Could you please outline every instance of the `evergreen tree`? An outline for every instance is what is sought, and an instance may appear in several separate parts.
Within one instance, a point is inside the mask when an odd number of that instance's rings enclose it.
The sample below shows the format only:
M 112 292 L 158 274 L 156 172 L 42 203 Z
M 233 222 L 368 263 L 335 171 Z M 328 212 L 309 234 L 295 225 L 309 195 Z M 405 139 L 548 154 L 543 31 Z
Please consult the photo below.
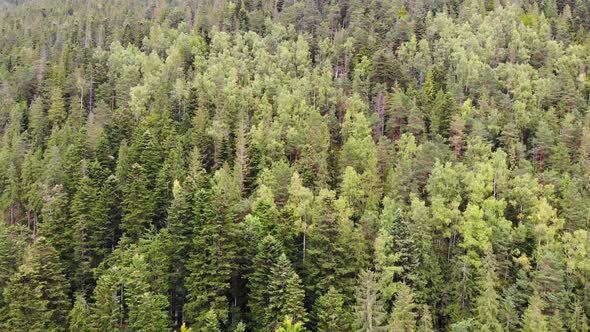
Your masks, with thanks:
M 47 112 L 47 117 L 49 121 L 53 128 L 59 128 L 63 124 L 66 119 L 67 115 L 65 107 L 64 102 L 62 91 L 59 87 L 54 87 L 51 92 L 50 101 L 50 106 Z
M 430 310 L 427 304 L 424 304 L 421 312 L 421 316 L 418 322 L 417 328 L 416 331 L 419 332 L 433 332 L 435 331 L 433 327 L 433 320 L 431 315 Z
M 17 331 L 24 327 L 32 331 L 65 331 L 66 322 L 69 308 L 68 290 L 69 286 L 58 253 L 44 238 L 39 238 L 28 249 L 23 263 L 18 270 L 10 279 L 3 293 L 4 298 L 10 299 L 8 305 L 6 329 Z
M 363 331 L 367 332 L 378 331 L 383 331 L 387 329 L 384 323 L 385 313 L 377 290 L 376 277 L 374 272 L 366 270 L 362 272 L 359 277 L 359 285 L 356 292 L 355 319 L 355 327 L 357 331 Z
M 396 289 L 397 281 L 415 282 L 418 278 L 419 266 L 418 247 L 408 225 L 408 219 L 392 199 L 386 197 L 383 201 L 384 206 L 381 216 L 381 228 L 375 242 L 376 256 L 376 265 L 381 273 L 380 287 L 385 298 L 391 299 Z
M 71 223 L 75 230 L 75 246 L 74 250 L 75 260 L 77 267 L 74 278 L 77 288 L 87 291 L 90 287 L 89 283 L 92 279 L 91 272 L 92 264 L 94 260 L 94 252 L 96 247 L 100 248 L 103 243 L 90 243 L 89 239 L 93 231 L 93 227 L 99 222 L 95 213 L 95 206 L 97 199 L 97 193 L 91 180 L 85 175 L 80 181 L 77 191 L 71 203 Z
M 124 196 L 122 204 L 123 215 L 121 223 L 121 229 L 126 236 L 133 240 L 139 239 L 153 224 L 154 210 L 154 198 L 153 193 L 149 187 L 148 175 L 147 170 L 137 163 L 130 167 L 128 178 L 129 183 L 123 189 Z
M 252 271 L 248 276 L 248 306 L 250 310 L 252 323 L 258 328 L 269 326 L 270 322 L 267 322 L 265 312 L 269 305 L 269 296 L 268 287 L 273 276 L 271 271 L 273 267 L 277 262 L 279 257 L 283 254 L 282 247 L 278 241 L 273 236 L 269 235 L 264 238 L 258 245 L 256 256 L 252 259 Z
M 235 227 L 232 222 L 231 209 L 236 200 L 236 187 L 239 196 L 239 187 L 234 185 L 226 168 L 216 172 L 211 188 L 202 188 L 195 193 L 195 223 L 193 244 L 195 253 L 188 263 L 190 273 L 185 280 L 187 291 L 187 302 L 184 307 L 185 316 L 188 322 L 194 322 L 198 328 L 205 327 L 206 315 L 211 310 L 222 325 L 227 323 L 229 312 L 229 303 L 228 299 L 231 283 L 233 262 L 236 253 L 235 244 Z
M 495 289 L 496 285 L 495 276 L 495 265 L 493 261 L 493 254 L 489 251 L 487 254 L 485 263 L 486 273 L 485 277 L 481 283 L 481 292 L 479 296 L 476 300 L 475 313 L 476 311 L 476 322 L 478 326 L 482 331 L 499 332 L 505 331 L 504 330 L 498 318 L 499 316 L 499 297 Z
M 92 328 L 96 330 L 102 332 L 117 330 L 121 325 L 123 318 L 123 295 L 119 268 L 113 267 L 104 273 L 98 278 L 96 286 L 93 293 L 94 302 L 91 307 Z
M 68 202 L 66 193 L 61 185 L 57 185 L 46 192 L 44 198 L 44 203 L 42 213 L 43 222 L 39 227 L 39 234 L 46 238 L 47 242 L 58 251 L 60 257 L 64 263 L 68 275 L 73 275 L 76 268 L 76 264 L 74 258 L 75 245 L 76 245 L 74 228 L 72 224 L 72 220 L 68 216 L 67 210 Z
M 306 314 L 303 302 L 305 294 L 299 277 L 292 268 L 291 264 L 285 254 L 281 254 L 274 265 L 271 269 L 271 276 L 268 286 L 268 306 L 265 311 L 265 320 L 268 324 L 264 330 L 272 330 L 277 328 L 281 324 L 280 317 L 291 317 L 293 322 L 305 322 L 306 318 Z
M 303 324 L 302 322 L 293 322 L 292 318 L 287 316 L 288 317 L 285 317 L 281 324 L 275 331 L 276 332 L 300 332 L 304 331 Z
M 548 323 L 542 311 L 543 309 L 543 304 L 541 298 L 538 293 L 535 293 L 530 299 L 529 305 L 525 311 L 522 320 L 522 332 L 545 332 L 549 331 Z
M 161 295 L 154 294 L 150 292 L 146 292 L 133 299 L 129 306 L 129 323 L 128 328 L 133 331 L 144 332 L 153 332 L 164 331 L 168 329 L 168 317 L 167 308 L 168 304 L 165 297 Z
M 16 226 L 10 227 L 5 223 L 3 221 L 0 225 L 0 327 L 2 327 L 4 322 L 7 318 L 8 305 L 9 299 L 5 298 L 3 294 L 11 278 L 18 270 L 22 258 L 25 253 L 26 246 L 28 243 L 28 239 L 29 235 L 25 233 L 20 235 L 16 232 L 20 229 Z M 26 235 L 26 239 L 22 237 Z
M 90 313 L 89 306 L 82 294 L 78 294 L 75 301 L 73 306 L 68 316 L 69 328 L 72 331 L 88 332 L 92 331 L 91 326 Z
M 173 190 L 174 198 L 169 208 L 168 215 L 169 247 L 171 249 L 169 253 L 171 262 L 171 271 L 168 272 L 172 289 L 170 301 L 172 314 L 177 325 L 179 324 L 182 317 L 182 309 L 186 292 L 184 288 L 184 280 L 187 276 L 186 265 L 191 247 L 192 223 L 193 216 L 192 211 L 190 196 L 177 180 L 175 181 Z
M 29 127 L 29 134 L 32 146 L 36 148 L 42 148 L 45 142 L 48 135 L 48 120 L 45 114 L 44 109 L 43 97 L 37 97 L 30 106 L 29 111 L 29 116 L 30 120 Z
M 344 306 L 344 298 L 334 287 L 330 287 L 327 292 L 318 298 L 315 302 L 313 308 L 313 316 L 318 332 L 327 332 L 331 331 L 338 332 L 342 332 L 351 330 L 351 315 L 349 314 Z
M 416 314 L 413 310 L 417 309 L 413 299 L 413 293 L 411 288 L 403 283 L 399 286 L 390 319 L 391 331 L 398 332 L 413 332 L 416 328 Z
M 328 289 L 330 285 L 342 290 L 343 294 L 349 298 L 352 297 L 356 275 L 364 264 L 363 246 L 364 242 L 350 220 L 341 217 L 341 211 L 345 211 L 346 207 L 336 205 L 334 192 L 326 190 L 321 190 L 314 203 L 312 225 L 312 231 L 310 232 L 304 264 L 306 268 L 306 285 L 315 298 L 319 296 Z

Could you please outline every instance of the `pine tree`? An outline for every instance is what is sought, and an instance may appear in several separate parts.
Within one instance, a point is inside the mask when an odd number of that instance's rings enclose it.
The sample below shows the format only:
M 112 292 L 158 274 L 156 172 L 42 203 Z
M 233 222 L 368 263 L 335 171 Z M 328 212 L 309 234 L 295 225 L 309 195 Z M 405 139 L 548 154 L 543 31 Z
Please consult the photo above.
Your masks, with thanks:
M 417 281 L 419 271 L 420 263 L 418 255 L 418 247 L 415 240 L 414 235 L 410 230 L 408 218 L 392 199 L 386 197 L 383 201 L 384 206 L 381 215 L 381 228 L 375 242 L 376 252 L 376 266 L 380 270 L 381 274 L 380 286 L 385 298 L 390 299 L 397 288 L 396 282 L 400 280 L 411 283 Z
M 316 326 L 318 332 L 343 332 L 351 330 L 351 315 L 349 314 L 344 306 L 344 298 L 334 287 L 330 287 L 327 292 L 318 298 L 315 302 L 313 308 L 313 315 Z
M 522 332 L 549 332 L 547 320 L 542 312 L 543 308 L 543 304 L 541 298 L 538 293 L 535 293 L 530 299 L 529 305 L 525 311 L 522 320 Z
M 75 194 L 79 180 L 82 178 L 82 172 L 85 167 L 85 162 L 88 158 L 89 154 L 86 132 L 82 130 L 77 132 L 72 133 L 71 142 L 65 151 L 66 151 L 64 158 L 63 170 L 60 171 L 64 174 L 64 187 L 67 193 L 71 195 Z
M 17 271 L 22 258 L 25 253 L 29 238 L 29 234 L 25 233 L 21 235 L 18 234 L 19 226 L 17 225 L 10 227 L 5 223 L 1 221 L 0 226 L 0 328 L 7 317 L 8 304 L 9 300 L 3 296 L 4 291 L 9 283 L 10 279 Z
M 265 311 L 269 304 L 269 299 L 268 286 L 272 278 L 271 269 L 276 263 L 278 259 L 283 253 L 282 246 L 274 237 L 269 235 L 264 238 L 258 245 L 256 256 L 252 259 L 252 271 L 248 276 L 248 305 L 251 315 L 251 320 L 258 329 L 270 325 L 266 320 Z
M 290 317 L 295 322 L 305 322 L 306 318 L 305 307 L 304 309 L 303 302 L 305 294 L 299 277 L 292 267 L 290 262 L 285 254 L 281 254 L 271 270 L 271 276 L 268 286 L 268 306 L 265 311 L 265 320 L 267 323 L 265 330 L 272 330 L 277 328 L 281 324 L 280 317 Z
M 70 205 L 71 211 L 71 223 L 74 227 L 75 231 L 75 245 L 74 252 L 77 268 L 75 272 L 74 279 L 76 287 L 84 291 L 88 290 L 90 287 L 89 283 L 92 278 L 91 271 L 93 258 L 94 247 L 103 245 L 101 244 L 90 243 L 89 238 L 93 232 L 93 228 L 98 221 L 95 214 L 95 206 L 97 199 L 97 193 L 92 182 L 88 176 L 84 176 L 80 181 L 77 191 Z
M 88 166 L 78 185 L 78 189 L 75 194 L 70 205 L 70 213 L 71 223 L 75 230 L 75 259 L 77 266 L 76 274 L 73 279 L 78 287 L 86 291 L 90 290 L 94 284 L 91 270 L 97 267 L 111 249 L 115 240 L 116 225 L 114 221 L 118 216 L 117 205 L 116 180 L 112 176 L 103 180 L 103 168 L 95 161 Z
M 220 332 L 222 331 L 219 326 L 220 325 L 219 320 L 214 310 L 209 310 L 205 315 L 204 324 L 202 330 L 202 331 L 213 332 Z
M 486 274 L 484 279 L 481 283 L 481 292 L 479 296 L 476 300 L 475 312 L 476 314 L 476 324 L 482 331 L 495 332 L 500 332 L 504 331 L 502 325 L 498 319 L 499 315 L 499 297 L 495 288 L 495 265 L 491 251 L 488 251 L 485 259 L 484 266 L 486 269 Z
M 3 293 L 5 299 L 9 299 L 7 315 L 8 319 L 6 324 L 7 330 L 15 331 L 22 330 L 23 326 L 32 331 L 64 331 L 69 307 L 69 300 L 67 294 L 69 286 L 57 252 L 44 238 L 40 238 L 32 244 L 28 250 L 23 263 L 11 278 Z
M 69 330 L 71 331 L 88 332 L 92 331 L 91 327 L 90 312 L 89 306 L 86 300 L 82 294 L 78 294 L 71 310 L 68 317 L 68 322 Z
M 319 296 L 328 289 L 330 285 L 338 288 L 348 299 L 353 296 L 356 273 L 364 266 L 364 242 L 357 230 L 347 218 L 341 218 L 341 210 L 346 211 L 346 207 L 337 206 L 334 192 L 322 189 L 316 198 L 314 203 L 312 221 L 312 230 L 309 234 L 309 238 L 307 246 L 307 252 L 304 262 L 306 276 L 305 283 L 314 298 Z
M 129 182 L 124 188 L 124 198 L 122 203 L 123 211 L 123 215 L 121 225 L 121 229 L 126 236 L 133 240 L 137 240 L 149 229 L 153 222 L 154 212 L 154 197 L 153 192 L 149 190 L 149 185 L 147 169 L 136 163 L 132 165 L 129 171 Z
M 288 316 L 286 317 L 285 317 L 281 324 L 275 331 L 276 332 L 302 332 L 304 331 L 303 324 L 302 322 L 294 322 L 292 318 Z
M 128 327 L 130 331 L 145 332 L 153 332 L 166 331 L 168 328 L 168 315 L 167 308 L 168 304 L 166 300 L 165 296 L 148 292 L 144 292 L 144 293 L 133 299 L 129 305 L 129 323 Z
M 43 222 L 39 227 L 39 234 L 45 237 L 48 243 L 57 250 L 65 266 L 67 275 L 72 275 L 76 268 L 74 259 L 75 241 L 74 225 L 72 225 L 71 220 L 68 216 L 67 212 L 68 202 L 66 193 L 61 185 L 57 185 L 49 190 L 44 195 L 44 203 L 42 211 L 42 216 Z
M 168 219 L 167 219 L 169 235 L 168 241 L 170 241 L 169 248 L 171 249 L 169 253 L 171 261 L 171 266 L 172 270 L 168 272 L 172 289 L 171 296 L 171 311 L 176 323 L 179 323 L 182 316 L 182 309 L 186 292 L 184 288 L 184 280 L 187 274 L 186 265 L 191 246 L 192 224 L 193 217 L 190 196 L 177 180 L 173 188 L 174 198 L 168 210 Z
M 227 323 L 229 312 L 229 297 L 234 259 L 236 254 L 235 239 L 235 226 L 232 219 L 232 208 L 239 196 L 239 187 L 231 178 L 226 168 L 225 168 L 216 172 L 214 180 L 210 188 L 202 188 L 195 193 L 195 223 L 193 244 L 194 254 L 189 260 L 188 264 L 190 273 L 185 280 L 188 301 L 184 307 L 185 316 L 187 321 L 194 324 L 199 328 L 203 328 L 207 312 L 213 310 L 217 318 L 223 325 Z
M 91 307 L 92 326 L 94 330 L 102 332 L 108 332 L 118 330 L 123 319 L 123 288 L 121 282 L 120 269 L 117 267 L 112 267 L 99 277 L 93 294 L 94 302 Z
M 29 110 L 29 117 L 30 121 L 28 130 L 31 142 L 33 148 L 43 148 L 46 139 L 48 135 L 48 121 L 44 113 L 44 107 L 43 98 L 39 96 L 31 103 Z
M 416 328 L 416 314 L 414 311 L 416 307 L 414 302 L 412 289 L 404 283 L 399 286 L 393 308 L 390 318 L 391 332 L 413 332 Z
M 94 209 L 95 220 L 89 238 L 89 242 L 92 243 L 94 261 L 92 262 L 91 266 L 97 266 L 108 254 L 112 252 L 120 234 L 119 228 L 121 221 L 121 193 L 119 187 L 119 181 L 114 175 L 110 175 L 101 183 L 96 178 L 93 182 L 98 191 Z
M 50 101 L 50 105 L 49 109 L 47 113 L 47 117 L 50 123 L 53 128 L 57 128 L 61 126 L 64 122 L 67 116 L 65 108 L 63 96 L 62 91 L 59 87 L 54 87 L 51 92 Z
M 429 306 L 425 303 L 421 312 L 421 316 L 418 322 L 418 325 L 416 331 L 419 332 L 434 332 L 432 315 L 431 317 Z
M 111 259 L 98 268 L 96 273 L 100 275 L 94 291 L 94 303 L 91 308 L 94 331 L 113 331 L 127 326 L 134 331 L 164 331 L 169 326 L 168 303 L 164 294 L 168 291 L 164 282 L 160 282 L 164 276 L 161 271 L 167 271 L 156 256 L 161 256 L 161 241 L 157 237 L 144 239 L 139 243 L 119 247 L 112 255 Z
M 156 178 L 161 168 L 162 158 L 161 145 L 157 143 L 156 139 L 150 130 L 145 130 L 131 147 L 131 151 L 135 161 L 139 164 L 144 171 L 147 181 L 146 186 L 150 189 L 154 189 Z
M 376 279 L 377 277 L 374 272 L 368 270 L 361 272 L 359 278 L 359 285 L 356 292 L 355 321 L 355 326 L 357 331 L 362 332 L 385 331 L 386 327 L 384 323 L 385 314 L 377 289 Z
M 277 224 L 278 215 L 278 211 L 276 205 L 274 201 L 274 196 L 272 190 L 268 187 L 262 183 L 258 188 L 255 194 L 256 197 L 252 205 L 252 214 L 258 218 L 262 224 L 266 233 L 273 234 Z

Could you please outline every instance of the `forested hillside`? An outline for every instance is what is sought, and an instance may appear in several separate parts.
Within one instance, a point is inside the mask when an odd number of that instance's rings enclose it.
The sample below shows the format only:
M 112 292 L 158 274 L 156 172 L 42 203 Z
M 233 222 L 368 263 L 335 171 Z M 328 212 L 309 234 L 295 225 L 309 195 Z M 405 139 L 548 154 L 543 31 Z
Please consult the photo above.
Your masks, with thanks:
M 584 0 L 70 0 L 2 0 L 0 8 L 0 331 L 46 331 L 321 332 L 376 331 L 588 332 L 590 328 L 590 61 L 590 1 Z

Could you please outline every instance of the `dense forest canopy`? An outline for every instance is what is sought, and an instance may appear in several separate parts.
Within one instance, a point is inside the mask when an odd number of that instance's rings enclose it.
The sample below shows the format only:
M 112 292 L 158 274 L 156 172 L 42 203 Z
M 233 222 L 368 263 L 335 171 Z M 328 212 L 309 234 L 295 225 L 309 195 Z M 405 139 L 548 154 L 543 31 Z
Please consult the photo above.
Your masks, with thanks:
M 52 0 L 0 0 L 0 321 L 2 331 L 220 331 L 322 331 L 326 332 L 371 331 L 461 331 L 588 332 L 590 324 L 590 86 L 590 1 L 584 0 Z

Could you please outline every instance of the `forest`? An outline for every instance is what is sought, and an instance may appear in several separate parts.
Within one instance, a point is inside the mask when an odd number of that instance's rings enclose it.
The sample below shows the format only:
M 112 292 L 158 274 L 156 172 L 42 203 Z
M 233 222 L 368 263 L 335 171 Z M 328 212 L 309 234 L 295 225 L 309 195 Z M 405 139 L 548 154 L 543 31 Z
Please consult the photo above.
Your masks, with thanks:
M 0 331 L 33 332 L 436 332 L 589 332 L 590 324 L 590 78 L 590 1 L 581 0 L 0 0 Z

